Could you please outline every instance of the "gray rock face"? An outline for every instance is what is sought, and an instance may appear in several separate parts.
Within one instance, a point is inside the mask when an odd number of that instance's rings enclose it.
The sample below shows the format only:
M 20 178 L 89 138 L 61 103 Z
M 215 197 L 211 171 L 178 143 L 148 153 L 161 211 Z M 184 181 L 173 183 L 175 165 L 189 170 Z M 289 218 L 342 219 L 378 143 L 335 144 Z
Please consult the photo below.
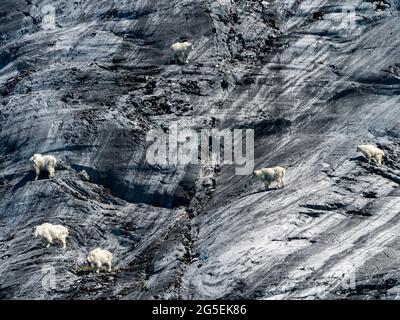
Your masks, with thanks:
M 287 299 L 398 298 L 400 293 L 400 188 L 400 71 L 399 50 L 400 38 L 399 1 L 314 1 L 204 0 L 138 1 L 42 1 L 2 0 L 0 15 L 0 278 L 0 298 L 109 299 L 216 299 Z M 238 176 L 233 165 L 156 166 L 146 163 L 147 134 L 152 128 L 166 131 L 172 123 L 184 128 L 253 128 L 255 132 L 255 168 L 281 165 L 287 169 L 285 189 L 263 191 L 261 183 L 250 176 Z M 64 251 L 57 244 L 45 249 L 45 243 L 32 237 L 32 227 L 44 222 L 63 224 L 69 228 L 68 248 Z M 60 160 L 55 179 L 50 180 L 44 175 L 36 182 L 28 159 L 35 153 L 52 154 Z M 114 253 L 114 271 L 97 275 L 86 267 L 86 254 L 97 245 Z M 386 152 L 384 167 L 370 166 L 356 150 L 356 145 L 365 143 L 375 144 Z M 170 44 L 185 39 L 195 44 L 187 65 L 170 64 Z

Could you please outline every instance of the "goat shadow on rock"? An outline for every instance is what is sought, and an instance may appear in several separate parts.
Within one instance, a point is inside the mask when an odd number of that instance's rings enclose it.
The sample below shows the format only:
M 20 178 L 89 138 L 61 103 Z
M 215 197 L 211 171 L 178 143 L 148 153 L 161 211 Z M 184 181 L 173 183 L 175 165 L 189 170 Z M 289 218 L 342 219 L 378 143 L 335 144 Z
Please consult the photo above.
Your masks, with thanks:
M 32 171 L 28 171 L 21 180 L 17 182 L 15 186 L 13 187 L 12 191 L 15 192 L 19 189 L 25 186 L 28 182 L 33 181 L 35 181 L 35 173 Z M 45 172 L 41 172 L 38 178 L 38 180 L 48 180 L 49 178 L 49 173 Z
M 280 190 L 280 188 L 274 187 L 273 188 L 263 189 L 257 190 L 253 192 L 246 194 L 241 197 L 238 198 L 240 199 L 253 195 L 261 193 L 274 191 L 279 190 Z
M 368 163 L 367 159 L 365 157 L 361 156 L 357 156 L 349 159 L 351 160 L 349 161 L 357 161 L 364 162 Z

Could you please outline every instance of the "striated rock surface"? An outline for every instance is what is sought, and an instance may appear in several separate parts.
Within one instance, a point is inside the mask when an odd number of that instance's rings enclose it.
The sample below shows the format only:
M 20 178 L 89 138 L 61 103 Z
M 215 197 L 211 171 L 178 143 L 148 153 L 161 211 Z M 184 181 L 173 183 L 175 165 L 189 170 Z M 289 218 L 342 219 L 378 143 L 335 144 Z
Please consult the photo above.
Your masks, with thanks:
M 142 0 L 128 1 L 104 0 L 48 1 L 3 0 L 0 6 L 0 275 L 0 298 L 105 299 L 397 299 L 400 295 L 400 57 L 399 53 L 400 37 L 399 1 L 245 0 Z M 253 128 L 255 132 L 255 168 L 278 165 L 287 167 L 286 188 L 263 191 L 261 183 L 250 176 L 235 175 L 235 165 L 151 165 L 146 162 L 146 134 L 153 129 L 167 130 L 172 124 L 182 128 Z M 47 249 L 42 241 L 32 238 L 32 227 L 43 222 L 60 223 L 71 229 L 67 251 L 55 245 Z M 114 271 L 96 275 L 86 267 L 86 254 L 97 245 L 114 252 Z M 60 160 L 54 180 L 43 176 L 36 182 L 28 160 L 34 153 L 52 154 Z M 187 39 L 195 44 L 187 65 L 169 64 L 170 44 Z M 385 166 L 369 165 L 355 149 L 361 143 L 375 144 L 386 152 Z

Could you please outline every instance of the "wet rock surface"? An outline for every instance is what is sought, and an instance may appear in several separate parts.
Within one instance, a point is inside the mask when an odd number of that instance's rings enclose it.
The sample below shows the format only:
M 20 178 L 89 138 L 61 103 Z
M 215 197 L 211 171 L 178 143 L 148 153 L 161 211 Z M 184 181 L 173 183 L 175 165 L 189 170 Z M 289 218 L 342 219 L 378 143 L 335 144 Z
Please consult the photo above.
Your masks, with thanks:
M 261 1 L 255 0 L 177 1 L 37 1 L 3 0 L 0 11 L 0 292 L 0 298 L 109 299 L 229 299 L 344 299 L 386 299 L 399 297 L 400 159 L 399 1 Z M 287 167 L 286 188 L 263 191 L 261 183 L 250 176 L 235 175 L 235 167 L 230 165 L 157 166 L 146 163 L 147 134 L 152 128 L 167 132 L 171 125 L 194 129 L 251 128 L 255 130 L 255 168 L 279 165 Z M 70 231 L 67 251 L 56 245 L 46 248 L 42 241 L 32 237 L 32 227 L 43 222 L 64 224 Z M 54 180 L 42 175 L 36 182 L 28 159 L 35 153 L 52 154 L 60 160 Z M 109 250 L 115 255 L 113 271 L 97 274 L 87 268 L 86 254 L 97 245 Z M 195 45 L 187 65 L 170 64 L 169 49 L 172 42 L 190 40 Z M 375 144 L 386 152 L 384 167 L 371 166 L 355 149 L 361 143 Z M 55 22 L 51 24 L 51 8 L 54 8 Z

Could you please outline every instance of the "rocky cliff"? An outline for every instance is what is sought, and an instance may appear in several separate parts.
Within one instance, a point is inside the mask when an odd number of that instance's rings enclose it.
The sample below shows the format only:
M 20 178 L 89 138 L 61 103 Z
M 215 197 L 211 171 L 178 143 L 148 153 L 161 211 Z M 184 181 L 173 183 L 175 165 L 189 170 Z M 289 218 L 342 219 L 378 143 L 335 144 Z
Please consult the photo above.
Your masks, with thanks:
M 0 293 L 1 299 L 24 298 L 83 299 L 289 299 L 398 298 L 400 294 L 400 96 L 400 2 L 396 0 L 312 0 L 121 0 L 3 0 L 0 9 Z M 287 167 L 286 188 L 263 191 L 261 183 L 250 176 L 237 176 L 233 165 L 153 166 L 146 162 L 146 134 L 153 129 L 167 130 L 172 124 L 185 128 L 251 128 L 255 130 L 255 168 L 278 165 Z M 32 237 L 32 227 L 45 222 L 64 224 L 71 231 L 66 252 L 56 245 L 46 249 L 43 242 Z M 113 272 L 96 275 L 85 267 L 87 251 L 97 246 L 107 248 L 115 254 Z M 43 177 L 36 181 L 29 160 L 34 153 L 53 154 L 59 161 L 55 179 Z M 170 44 L 187 39 L 195 45 L 187 65 L 170 64 Z M 375 144 L 386 152 L 384 167 L 368 164 L 355 147 L 362 143 Z

